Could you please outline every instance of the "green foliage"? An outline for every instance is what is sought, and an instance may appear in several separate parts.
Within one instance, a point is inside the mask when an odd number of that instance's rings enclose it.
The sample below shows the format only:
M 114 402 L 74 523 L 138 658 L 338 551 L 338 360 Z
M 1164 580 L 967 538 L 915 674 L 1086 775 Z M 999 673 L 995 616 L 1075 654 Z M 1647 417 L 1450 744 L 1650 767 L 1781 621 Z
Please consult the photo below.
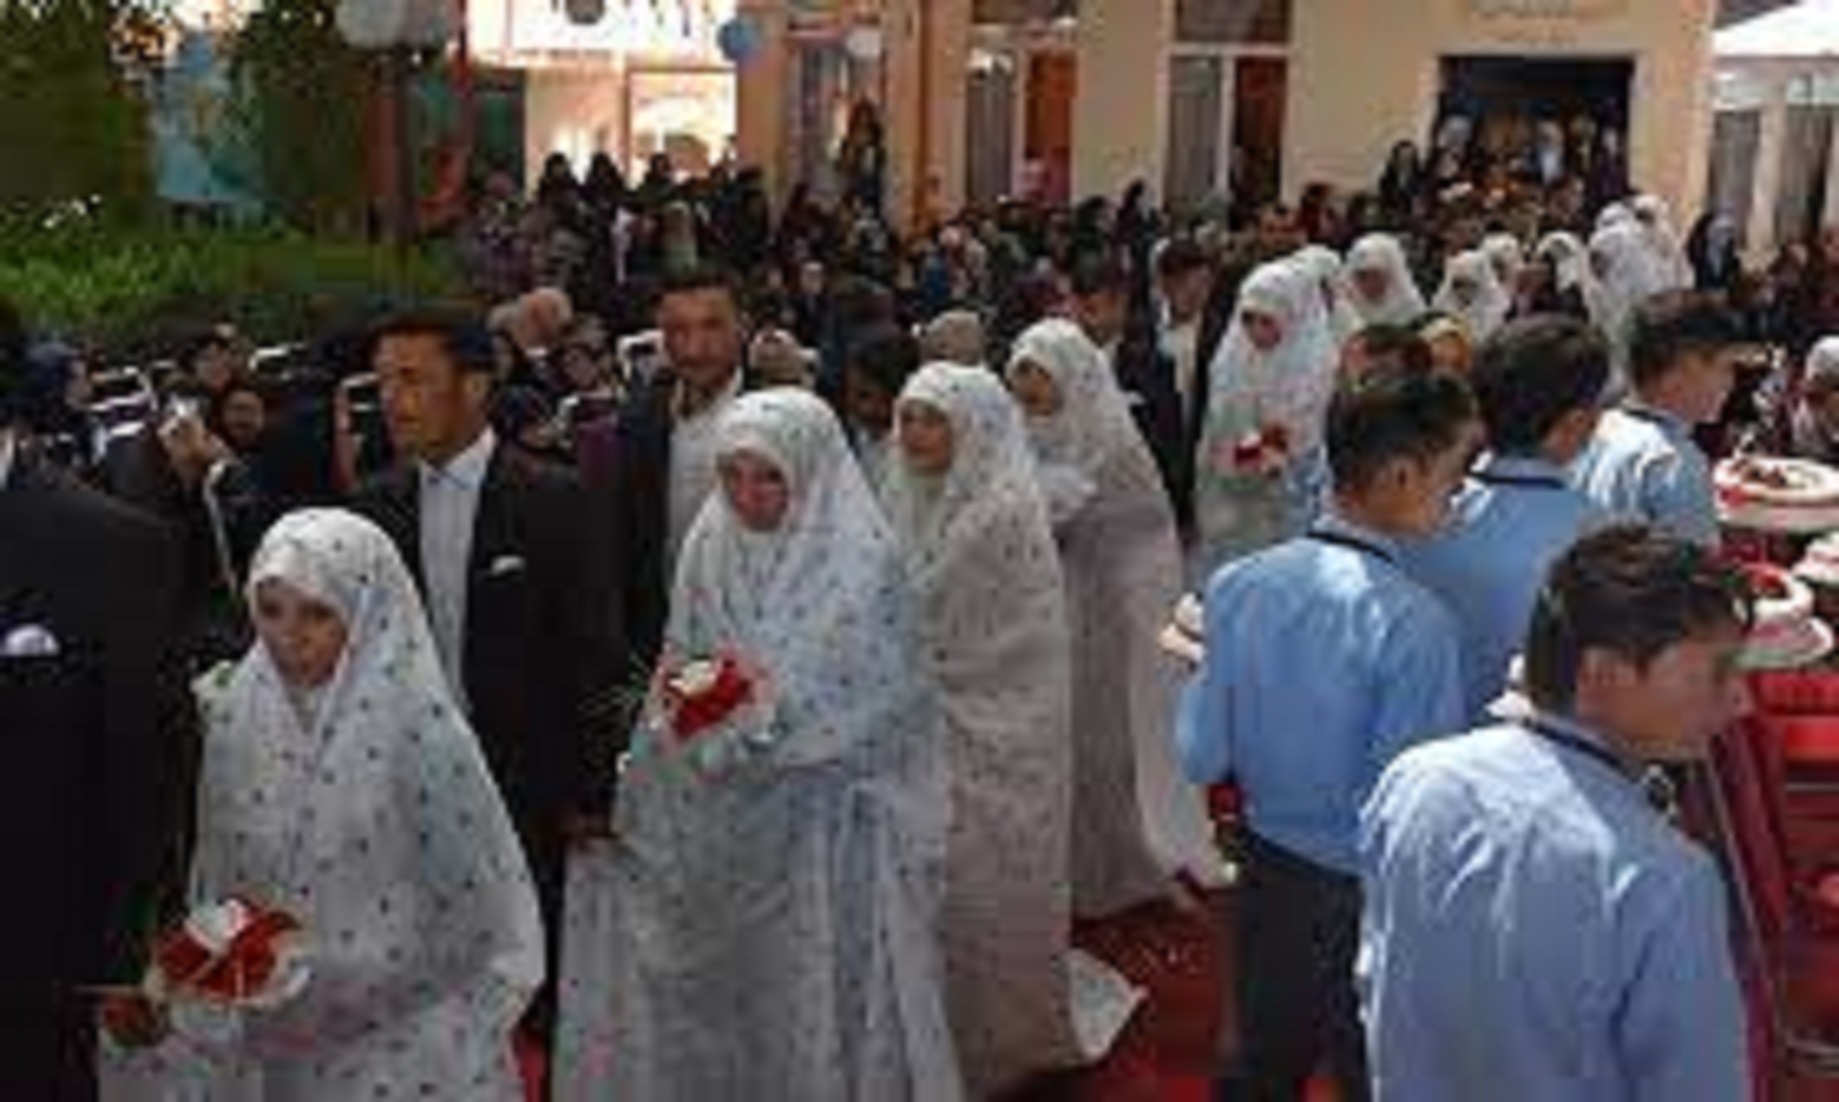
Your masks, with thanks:
M 336 0 L 267 0 L 238 34 L 233 52 L 233 69 L 239 90 L 237 119 L 251 137 L 260 166 L 264 199 L 283 220 L 300 229 L 356 232 L 363 226 L 367 200 L 365 107 L 368 85 L 365 55 L 343 42 L 334 23 Z
M 125 232 L 86 225 L 56 230 L 0 229 L 0 297 L 13 301 L 36 329 L 92 340 L 117 350 L 154 346 L 200 322 L 230 320 L 262 342 L 307 338 L 332 319 L 378 301 L 407 298 L 454 299 L 463 296 L 462 284 L 445 254 L 429 248 L 406 254 L 360 241 L 320 239 L 282 231 L 234 230 L 141 230 Z
M 149 139 L 143 98 L 128 67 L 144 53 L 158 15 L 157 0 L 0 0 L 0 152 L 0 211 L 34 215 L 75 202 L 96 203 L 117 216 L 132 217 L 148 210 L 151 193 Z

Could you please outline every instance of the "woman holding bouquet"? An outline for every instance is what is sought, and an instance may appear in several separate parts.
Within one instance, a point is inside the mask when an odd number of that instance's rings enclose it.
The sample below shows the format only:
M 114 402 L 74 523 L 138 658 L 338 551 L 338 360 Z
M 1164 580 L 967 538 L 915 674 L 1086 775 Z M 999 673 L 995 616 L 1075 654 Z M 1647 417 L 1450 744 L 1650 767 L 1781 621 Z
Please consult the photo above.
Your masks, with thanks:
M 830 408 L 808 392 L 780 388 L 743 396 L 721 416 L 716 450 L 721 492 L 706 501 L 681 551 L 660 677 L 622 778 L 615 814 L 616 841 L 592 877 L 578 867 L 571 880 L 557 1068 L 559 1098 L 695 1102 L 931 1102 L 962 1097 L 942 1004 L 935 923 L 948 815 L 937 704 L 924 664 L 908 584 L 893 540 Z
M 145 1049 L 106 1057 L 104 1098 L 349 1102 L 354 1099 L 420 1097 L 495 1102 L 522 1098 L 511 1047 L 511 1030 L 543 975 L 543 941 L 533 888 L 518 843 L 474 737 L 449 694 L 413 583 L 388 538 L 369 522 L 341 510 L 306 510 L 284 518 L 267 534 L 252 564 L 247 596 L 260 641 L 236 667 L 201 692 L 207 726 L 191 893 L 197 907 L 236 897 L 293 916 L 306 946 L 305 985 L 289 998 L 207 1006 L 174 994 L 164 1041 Z
M 945 713 L 953 817 L 947 856 L 947 888 L 941 930 L 945 947 L 947 1004 L 968 1088 L 974 1097 L 990 1097 L 1036 1071 L 1079 1064 L 1101 1056 L 1135 1005 L 1128 983 L 1093 958 L 1079 956 L 1082 984 L 1071 982 L 1069 864 L 1072 785 L 1070 649 L 1061 569 L 1020 414 L 998 378 L 984 369 L 933 363 L 911 378 L 896 405 L 898 460 L 891 465 L 885 500 L 921 603 L 923 633 Z M 1089 1028 L 1074 1029 L 1075 1012 Z
M 1211 385 L 1196 463 L 1196 582 L 1201 582 L 1218 566 L 1298 534 L 1307 521 L 1325 415 L 1339 356 L 1316 273 L 1295 258 L 1259 266 L 1240 289 L 1235 315 L 1209 371 Z
M 1102 354 L 1073 323 L 1055 319 L 1033 325 L 1016 340 L 1008 371 L 1009 385 L 1028 417 L 1028 430 L 1057 534 L 1066 581 L 1073 689 L 1073 912 L 1082 917 L 1101 917 L 1170 893 L 1170 875 L 1183 869 L 1204 885 L 1220 884 L 1224 875 L 1200 792 L 1178 778 L 1171 735 L 1179 674 L 1156 645 L 1157 634 L 1181 592 L 1181 562 L 1174 520 L 1153 459 Z

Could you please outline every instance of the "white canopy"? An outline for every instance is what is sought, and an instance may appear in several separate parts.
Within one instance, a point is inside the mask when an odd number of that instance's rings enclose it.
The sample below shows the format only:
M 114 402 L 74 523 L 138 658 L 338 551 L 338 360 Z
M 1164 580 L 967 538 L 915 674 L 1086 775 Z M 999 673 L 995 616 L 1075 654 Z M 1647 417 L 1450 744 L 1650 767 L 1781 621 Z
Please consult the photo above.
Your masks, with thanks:
M 1761 58 L 1799 59 L 1839 56 L 1839 0 L 1800 0 L 1800 2 L 1730 26 L 1716 32 L 1713 39 L 1714 53 L 1718 59 Z

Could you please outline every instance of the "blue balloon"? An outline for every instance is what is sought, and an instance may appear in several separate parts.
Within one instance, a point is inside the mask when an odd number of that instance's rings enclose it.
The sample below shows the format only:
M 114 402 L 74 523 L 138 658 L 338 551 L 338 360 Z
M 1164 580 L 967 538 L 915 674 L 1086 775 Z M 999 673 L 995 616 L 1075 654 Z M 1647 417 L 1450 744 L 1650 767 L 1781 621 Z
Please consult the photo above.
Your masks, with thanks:
M 760 30 L 750 18 L 738 16 L 724 23 L 718 30 L 716 38 L 718 47 L 725 58 L 736 65 L 744 64 L 759 51 L 762 44 Z

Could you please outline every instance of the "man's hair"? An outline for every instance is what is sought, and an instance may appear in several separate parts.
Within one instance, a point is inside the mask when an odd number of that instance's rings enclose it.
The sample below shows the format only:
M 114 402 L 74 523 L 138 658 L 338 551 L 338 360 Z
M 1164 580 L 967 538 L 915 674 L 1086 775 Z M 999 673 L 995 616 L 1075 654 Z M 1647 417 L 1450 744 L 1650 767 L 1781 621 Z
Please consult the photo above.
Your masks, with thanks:
M 5 428 L 15 420 L 18 414 L 15 404 L 26 367 L 28 342 L 25 326 L 18 312 L 6 298 L 0 296 L 0 428 Z
M 1535 602 L 1524 650 L 1525 684 L 1532 702 L 1542 710 L 1568 710 L 1572 704 L 1584 654 L 1592 647 L 1609 651 L 1644 669 L 1667 649 L 1694 637 L 1725 628 L 1746 631 L 1751 619 L 1749 587 L 1742 574 L 1714 552 L 1648 525 L 1616 525 L 1584 537 L 1554 563 Z
M 1385 466 L 1400 459 L 1422 464 L 1430 462 L 1461 442 L 1464 427 L 1475 418 L 1474 401 L 1464 381 L 1444 373 L 1391 369 L 1381 367 L 1343 385 L 1332 398 L 1327 415 L 1326 447 L 1335 490 L 1357 493 L 1365 489 Z
M 1659 379 L 1676 368 L 1683 357 L 1696 353 L 1714 353 L 1737 343 L 1741 337 L 1732 313 L 1719 297 L 1695 291 L 1672 291 L 1653 296 L 1640 303 L 1634 311 L 1629 350 L 1629 380 L 1638 388 Z
M 1106 293 L 1128 294 L 1130 286 L 1129 272 L 1117 257 L 1107 252 L 1089 252 L 1076 259 L 1069 279 L 1073 295 L 1083 298 Z
M 436 305 L 414 307 L 391 314 L 374 327 L 371 334 L 371 347 L 373 355 L 387 338 L 432 338 L 437 341 L 457 371 L 462 374 L 496 374 L 497 362 L 491 333 L 474 311 L 455 306 Z
M 667 298 L 676 295 L 710 292 L 724 292 L 738 310 L 742 306 L 743 296 L 740 284 L 733 272 L 725 267 L 710 263 L 701 263 L 669 271 L 658 284 L 656 301 L 660 304 Z
M 858 373 L 873 382 L 891 396 L 898 395 L 906 382 L 920 367 L 920 352 L 917 340 L 907 329 L 892 323 L 878 323 L 861 329 L 847 347 L 845 362 L 848 370 Z
M 1540 315 L 1510 322 L 1481 345 L 1471 375 L 1471 383 L 1492 450 L 1514 456 L 1536 453 L 1549 433 L 1571 412 L 1596 407 L 1610 377 L 1608 346 L 1592 326 L 1562 315 Z
M 1157 276 L 1164 278 L 1175 278 L 1199 270 L 1211 267 L 1212 259 L 1206 249 L 1190 237 L 1173 237 L 1161 248 L 1156 257 L 1155 265 Z
M 1389 370 L 1406 372 L 1429 373 L 1434 369 L 1434 357 L 1428 342 L 1414 329 L 1408 326 L 1383 323 L 1369 324 L 1357 332 L 1352 339 L 1359 342 L 1360 351 L 1369 366 L 1369 370 Z

